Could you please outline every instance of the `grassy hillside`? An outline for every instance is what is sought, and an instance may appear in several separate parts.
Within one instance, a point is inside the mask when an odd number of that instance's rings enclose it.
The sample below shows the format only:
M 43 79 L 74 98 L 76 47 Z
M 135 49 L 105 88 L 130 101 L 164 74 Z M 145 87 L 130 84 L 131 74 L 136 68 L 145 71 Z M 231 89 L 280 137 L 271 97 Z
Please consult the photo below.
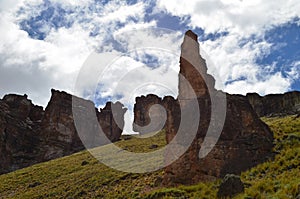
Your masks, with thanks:
M 112 169 L 100 163 L 87 152 L 85 151 L 70 156 L 35 165 L 24 169 L 0 176 L 0 198 L 215 198 L 220 181 L 209 183 L 201 183 L 191 186 L 181 186 L 174 188 L 161 188 L 160 183 L 163 171 L 141 174 L 135 174 L 120 172 Z M 275 145 L 274 150 L 277 154 L 274 160 L 262 164 L 246 172 L 242 173 L 241 177 L 246 186 L 245 192 L 235 198 L 296 198 L 300 191 L 300 118 L 295 118 L 295 115 L 283 118 L 263 118 L 273 131 L 275 136 Z M 122 148 L 130 151 L 139 152 L 144 152 L 153 151 L 165 145 L 164 134 L 162 132 L 153 137 L 145 139 L 133 138 L 120 141 L 116 144 Z M 154 144 L 157 148 L 151 149 Z

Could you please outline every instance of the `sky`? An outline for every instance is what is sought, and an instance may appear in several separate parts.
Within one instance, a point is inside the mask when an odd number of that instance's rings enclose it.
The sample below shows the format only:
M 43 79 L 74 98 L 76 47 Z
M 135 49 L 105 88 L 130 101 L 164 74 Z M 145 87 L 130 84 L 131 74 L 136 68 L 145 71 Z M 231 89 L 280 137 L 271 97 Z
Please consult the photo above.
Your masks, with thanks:
M 265 1 L 261 0 L 196 0 L 192 1 L 172 0 L 147 0 L 143 1 L 133 0 L 122 1 L 92 0 L 0 0 L 0 98 L 9 93 L 26 94 L 36 104 L 46 106 L 51 94 L 50 88 L 66 91 L 94 101 L 100 108 L 107 100 L 120 101 L 132 110 L 135 97 L 151 93 L 161 96 L 177 94 L 180 48 L 185 31 L 190 29 L 197 34 L 200 45 L 200 54 L 205 58 L 208 65 L 208 72 L 216 78 L 216 88 L 232 94 L 244 94 L 254 92 L 264 95 L 274 93 L 282 93 L 293 90 L 300 90 L 300 1 L 292 0 Z M 85 78 L 78 83 L 83 71 L 87 72 Z

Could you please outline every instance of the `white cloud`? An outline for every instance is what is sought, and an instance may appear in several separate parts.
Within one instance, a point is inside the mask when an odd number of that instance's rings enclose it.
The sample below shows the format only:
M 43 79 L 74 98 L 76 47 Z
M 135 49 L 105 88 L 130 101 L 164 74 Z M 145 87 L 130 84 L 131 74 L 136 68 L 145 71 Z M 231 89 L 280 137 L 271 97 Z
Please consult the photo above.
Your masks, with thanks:
M 123 4 L 120 6 L 119 4 L 118 6 L 115 4 L 111 4 L 104 9 L 102 15 L 101 19 L 100 17 L 99 20 L 101 22 L 108 22 L 117 21 L 123 23 L 125 23 L 129 17 L 139 18 L 143 18 L 144 16 L 145 5 L 141 2 L 136 4 L 130 5 Z M 117 7 L 118 9 L 115 8 Z
M 180 46 L 182 39 L 182 34 L 172 31 L 168 31 L 164 29 L 158 29 L 152 28 L 140 30 L 136 29 L 125 32 L 126 28 L 119 31 L 118 30 L 114 36 L 115 41 L 119 42 L 121 46 L 126 48 L 126 52 L 117 54 L 111 53 L 112 56 L 108 55 L 106 59 L 102 54 L 90 57 L 84 67 L 92 67 L 86 71 L 91 72 L 100 67 L 103 72 L 99 79 L 99 84 L 101 84 L 100 98 L 112 97 L 116 97 L 116 94 L 123 96 L 120 100 L 128 105 L 133 104 L 135 96 L 143 94 L 152 93 L 158 94 L 160 97 L 171 93 L 174 97 L 177 94 Z M 89 89 L 92 85 L 85 81 L 84 83 L 90 92 L 96 92 Z M 162 86 L 162 89 L 157 88 L 151 91 L 148 89 L 153 88 L 154 85 Z M 169 92 L 165 92 L 168 87 Z M 81 92 L 85 89 L 80 88 Z M 143 89 L 139 86 L 143 85 Z M 134 93 L 135 91 L 140 93 Z M 93 96 L 89 97 L 93 99 Z
M 262 95 L 264 95 L 274 93 L 282 93 L 286 92 L 289 88 L 291 83 L 291 80 L 283 77 L 280 73 L 275 73 L 277 74 L 267 77 L 265 81 L 236 81 L 226 87 L 225 91 L 229 93 L 235 93 L 238 89 L 239 93 L 245 95 L 246 93 L 257 92 Z
M 179 16 L 189 15 L 191 18 L 191 26 L 203 28 L 207 33 L 212 32 L 217 32 L 226 30 L 231 32 L 240 33 L 243 35 L 247 35 L 263 33 L 265 29 L 281 24 L 290 20 L 294 17 L 299 16 L 300 10 L 300 4 L 296 1 L 291 1 L 279 0 L 275 3 L 270 1 L 256 0 L 252 1 L 248 0 L 207 0 L 183 1 L 179 0 L 169 1 L 158 0 L 157 5 L 161 8 L 174 15 Z
M 50 0 L 54 8 L 61 7 L 70 13 L 64 16 L 57 12 L 55 16 L 61 16 L 69 26 L 54 27 L 43 21 L 44 25 L 38 28 L 46 35 L 44 41 L 31 38 L 26 31 L 20 29 L 18 22 L 40 15 L 41 11 L 46 9 L 41 0 L 15 1 L 3 0 L 0 5 L 5 5 L 0 11 L 0 95 L 13 92 L 29 94 L 35 103 L 45 105 L 50 96 L 50 87 L 72 92 L 78 73 L 87 56 L 95 50 L 120 54 L 118 47 L 128 50 L 135 50 L 123 57 L 117 64 L 112 76 L 108 76 L 102 79 L 106 92 L 102 95 L 106 96 L 121 93 L 124 99 L 131 100 L 133 95 L 149 92 L 154 88 L 152 84 L 144 85 L 148 81 L 159 82 L 159 79 L 172 90 L 177 90 L 177 74 L 172 71 L 178 71 L 178 63 L 182 38 L 182 33 L 171 31 L 154 29 L 158 23 L 154 20 L 145 22 L 145 14 L 147 7 L 147 3 L 140 2 L 129 6 L 125 1 L 110 1 L 105 5 L 83 0 L 76 1 L 68 0 Z M 202 27 L 207 32 L 217 32 L 224 29 L 230 33 L 213 41 L 208 40 L 200 44 L 208 55 L 204 55 L 209 65 L 209 72 L 217 76 L 217 87 L 232 93 L 242 93 L 255 91 L 261 94 L 272 92 L 281 92 L 289 87 L 292 78 L 298 77 L 297 66 L 293 67 L 286 78 L 272 71 L 273 65 L 261 67 L 255 63 L 256 58 L 269 54 L 271 44 L 263 40 L 257 40 L 269 28 L 288 21 L 299 13 L 299 4 L 292 1 L 275 3 L 255 0 L 256 1 L 218 1 L 199 0 L 190 2 L 178 1 L 158 1 L 158 8 L 153 9 L 157 12 L 162 9 L 185 20 L 187 15 L 191 17 L 191 27 Z M 129 73 L 127 77 L 128 83 L 119 86 L 121 91 L 114 91 L 112 85 L 123 75 L 133 69 L 137 67 L 136 71 L 139 76 Z M 154 70 L 142 66 L 146 61 L 148 54 L 156 58 L 160 67 Z M 157 90 L 158 95 L 163 96 L 166 92 L 165 87 Z M 145 87 L 136 89 L 134 94 L 132 88 L 136 83 Z M 85 85 L 90 86 L 91 82 L 85 82 Z M 254 39 L 247 36 L 255 34 Z M 22 12 L 16 12 L 22 7 Z M 137 31 L 141 28 L 147 31 Z M 215 63 L 213 68 L 210 63 Z
M 152 93 L 162 97 L 166 95 L 171 95 L 176 97 L 178 92 L 178 77 L 179 65 L 180 45 L 182 41 L 182 34 L 174 31 L 153 28 L 145 29 L 132 29 L 126 27 L 114 33 L 114 39 L 122 45 L 127 51 L 123 54 L 114 52 L 106 55 L 100 54 L 92 56 L 88 59 L 84 69 L 86 69 L 79 74 L 83 74 L 79 82 L 80 84 L 76 93 L 81 96 L 94 100 L 96 97 L 101 108 L 107 99 L 114 101 L 121 101 L 128 109 L 126 116 L 125 132 L 132 132 L 131 128 L 133 117 L 132 109 L 135 102 L 135 97 Z M 89 77 L 89 81 L 86 81 L 85 74 L 94 74 Z M 99 86 L 96 93 L 95 87 L 98 83 Z
M 73 6 L 71 7 L 82 6 L 87 6 L 92 3 L 94 2 L 91 0 L 75 0 L 77 1 L 71 0 L 50 0 L 50 2 L 62 4 L 64 7 L 68 7 Z
M 29 94 L 29 98 L 33 99 L 33 102 L 45 106 L 50 96 L 50 90 L 52 87 L 70 92 L 72 92 L 78 72 L 88 55 L 97 49 L 103 51 L 114 51 L 107 37 L 120 29 L 119 24 L 122 23 L 128 28 L 150 27 L 155 25 L 155 22 L 145 23 L 143 22 L 145 6 L 141 3 L 126 6 L 125 2 L 111 1 L 106 6 L 96 5 L 93 7 L 102 12 L 97 12 L 89 9 L 88 7 L 91 1 L 62 1 L 50 0 L 54 7 L 61 6 L 72 13 L 66 16 L 66 20 L 73 23 L 70 27 L 51 28 L 46 24 L 40 27 L 47 33 L 44 40 L 38 40 L 30 37 L 26 31 L 21 30 L 18 23 L 23 20 L 28 20 L 32 17 L 40 15 L 41 11 L 47 9 L 40 0 L 31 0 L 29 1 L 20 1 L 19 4 L 11 4 L 7 1 L 2 1 L 1 3 L 7 2 L 7 8 L 1 10 L 0 33 L 0 79 L 1 87 L 0 95 L 11 93 Z M 95 36 L 90 35 L 91 31 L 95 31 Z M 22 6 L 22 12 L 17 12 Z M 133 21 L 139 22 L 136 26 Z
M 19 8 L 25 4 L 36 5 L 42 3 L 42 0 L 1 0 L 0 3 L 0 12 L 14 12 L 18 10 L 18 8 Z
M 208 40 L 201 43 L 201 50 L 206 52 L 203 57 L 209 61 L 208 72 L 212 74 L 216 77 L 216 87 L 232 93 L 239 93 L 244 94 L 248 92 L 257 92 L 262 95 L 264 94 L 288 91 L 292 82 L 291 75 L 287 77 L 283 77 L 280 73 L 274 73 L 275 63 L 265 66 L 261 66 L 256 63 L 256 60 L 265 56 L 271 52 L 271 46 L 275 44 L 266 42 L 263 37 L 266 31 L 287 22 L 300 15 L 300 2 L 280 0 L 276 2 L 257 0 L 251 1 L 243 0 L 239 1 L 235 0 L 198 0 L 189 2 L 176 0 L 174 1 L 166 1 L 158 0 L 157 4 L 159 8 L 173 15 L 182 17 L 186 16 L 190 17 L 190 26 L 202 28 L 206 34 L 226 31 L 229 33 L 214 40 Z M 294 74 L 293 70 L 289 73 Z
M 291 79 L 293 81 L 298 80 L 300 77 L 300 61 L 296 61 L 291 64 L 291 68 L 289 72 L 287 72 L 287 73 Z
M 215 75 L 221 77 L 217 81 L 217 87 L 223 85 L 227 82 L 237 79 L 241 77 L 246 77 L 247 79 L 254 80 L 257 73 L 264 71 L 261 67 L 254 63 L 257 57 L 264 56 L 268 52 L 271 45 L 264 41 L 258 42 L 252 40 L 248 40 L 245 45 L 239 46 L 240 36 L 236 34 L 229 34 L 228 36 L 220 38 L 214 41 L 209 40 L 201 43 L 201 47 L 206 51 L 206 56 L 203 58 L 212 60 L 215 68 L 211 68 L 212 65 L 209 66 L 209 72 Z

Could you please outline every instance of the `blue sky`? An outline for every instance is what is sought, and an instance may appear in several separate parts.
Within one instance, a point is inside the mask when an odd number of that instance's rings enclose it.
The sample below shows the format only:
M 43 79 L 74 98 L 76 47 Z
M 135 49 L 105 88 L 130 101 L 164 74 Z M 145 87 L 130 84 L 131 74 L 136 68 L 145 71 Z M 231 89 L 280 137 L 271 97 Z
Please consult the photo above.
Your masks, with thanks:
M 0 4 L 0 96 L 9 93 L 28 94 L 34 103 L 45 106 L 50 98 L 50 89 L 54 88 L 73 93 L 77 77 L 86 60 L 92 52 L 105 53 L 113 53 L 118 59 L 107 72 L 112 74 L 99 77 L 95 91 L 88 88 L 81 90 L 81 95 L 91 99 L 95 99 L 100 106 L 107 100 L 122 100 L 129 105 L 136 95 L 155 93 L 161 96 L 170 94 L 176 96 L 178 64 L 183 33 L 189 29 L 193 30 L 198 35 L 201 48 L 201 54 L 208 62 L 208 72 L 216 77 L 216 87 L 230 93 L 245 94 L 249 92 L 257 92 L 262 95 L 273 93 L 281 93 L 293 90 L 300 90 L 300 2 L 278 0 L 277 4 L 260 0 L 197 0 L 186 3 L 180 0 L 168 1 L 158 0 L 148 1 L 50 0 L 2 0 Z M 90 85 L 87 79 L 86 85 Z

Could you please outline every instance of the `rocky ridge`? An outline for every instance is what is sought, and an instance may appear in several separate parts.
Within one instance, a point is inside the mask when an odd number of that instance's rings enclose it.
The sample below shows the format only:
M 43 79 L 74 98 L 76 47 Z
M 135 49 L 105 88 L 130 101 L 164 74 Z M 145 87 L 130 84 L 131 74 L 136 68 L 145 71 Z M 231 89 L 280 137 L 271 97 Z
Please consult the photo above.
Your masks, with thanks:
M 52 89 L 51 92 L 51 98 L 45 110 L 40 106 L 33 105 L 26 95 L 22 96 L 13 94 L 6 95 L 0 101 L 0 174 L 9 172 L 41 162 L 68 155 L 85 149 L 77 132 L 75 126 L 72 111 L 72 95 Z M 101 127 L 108 139 L 114 142 L 120 138 L 124 124 L 117 123 L 112 117 L 112 107 L 118 110 L 119 115 L 118 120 L 124 121 L 123 117 L 126 110 L 120 102 L 115 103 L 107 102 L 106 106 L 100 110 L 94 109 Z M 90 104 L 94 107 L 93 102 L 77 98 L 83 104 Z M 94 143 L 93 147 L 101 145 L 98 143 Z
M 300 92 L 298 91 L 291 91 L 293 92 L 289 92 L 282 94 L 270 94 L 265 96 L 261 96 L 256 93 L 248 93 L 246 96 L 248 99 L 254 110 L 255 110 L 259 117 L 264 117 L 264 116 L 268 117 L 277 116 L 284 116 L 289 115 L 300 114 Z

